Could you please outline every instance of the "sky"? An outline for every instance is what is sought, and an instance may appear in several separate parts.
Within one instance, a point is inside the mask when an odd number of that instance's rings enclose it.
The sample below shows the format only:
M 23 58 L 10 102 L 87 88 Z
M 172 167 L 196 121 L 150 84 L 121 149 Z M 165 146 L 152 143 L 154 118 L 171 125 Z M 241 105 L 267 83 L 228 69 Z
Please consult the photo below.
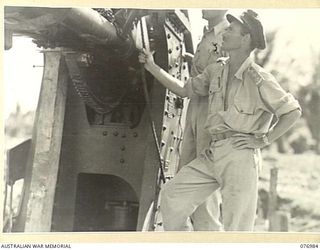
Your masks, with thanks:
M 306 73 L 300 75 L 301 79 L 295 79 L 302 85 L 307 82 L 311 72 L 307 70 L 312 66 L 314 54 L 311 49 L 319 53 L 320 48 L 320 34 L 318 26 L 320 23 L 320 9 L 293 9 L 289 10 L 271 9 L 255 9 L 264 25 L 266 32 L 276 29 L 279 30 L 278 34 L 277 45 L 275 49 L 275 53 L 279 53 L 280 57 L 279 69 L 291 71 L 301 70 Z M 4 97 L 4 118 L 6 119 L 10 113 L 15 111 L 17 103 L 19 103 L 23 112 L 36 109 L 42 76 L 43 57 L 40 49 L 35 46 L 29 38 L 14 37 L 13 42 L 13 48 L 4 52 L 3 57 Z M 202 34 L 203 27 L 207 22 L 201 18 L 201 9 L 192 9 L 190 12 L 191 24 L 194 46 L 198 43 Z M 300 59 L 295 67 L 286 69 L 287 62 L 291 57 L 296 57 Z M 244 10 L 232 9 L 228 13 L 239 14 Z
M 13 37 L 13 47 L 3 53 L 3 63 L 4 91 L 4 118 L 6 119 L 10 113 L 15 111 L 17 103 L 19 103 L 23 112 L 26 112 L 30 110 L 36 110 L 42 77 L 43 63 L 43 56 L 39 49 L 32 42 L 31 38 Z

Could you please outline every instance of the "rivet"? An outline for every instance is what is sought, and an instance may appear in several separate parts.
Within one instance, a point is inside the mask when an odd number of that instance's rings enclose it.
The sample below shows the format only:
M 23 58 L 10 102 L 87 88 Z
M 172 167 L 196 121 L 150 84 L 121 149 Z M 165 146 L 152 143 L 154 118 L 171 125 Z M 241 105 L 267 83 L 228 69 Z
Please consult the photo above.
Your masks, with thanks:
M 113 134 L 114 136 L 118 136 L 119 134 L 116 130 Z
M 107 136 L 108 135 L 108 131 L 103 131 L 103 136 Z
M 136 132 L 134 132 L 133 135 L 133 137 L 138 137 L 138 133 Z
M 120 163 L 124 163 L 126 161 L 124 159 L 120 159 Z
M 126 134 L 124 134 L 123 133 L 122 138 L 126 138 Z
M 121 146 L 121 151 L 125 151 L 125 146 Z

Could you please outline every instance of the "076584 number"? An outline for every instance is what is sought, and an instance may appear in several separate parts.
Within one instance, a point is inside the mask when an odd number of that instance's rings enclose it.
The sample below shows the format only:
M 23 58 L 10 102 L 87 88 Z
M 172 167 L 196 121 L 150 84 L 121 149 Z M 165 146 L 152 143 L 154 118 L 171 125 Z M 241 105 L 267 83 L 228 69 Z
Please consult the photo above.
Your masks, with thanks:
M 304 243 L 302 244 L 300 244 L 300 248 L 305 248 L 309 249 L 312 248 L 313 249 L 318 248 L 318 244 L 316 243 L 306 243 L 308 244 Z

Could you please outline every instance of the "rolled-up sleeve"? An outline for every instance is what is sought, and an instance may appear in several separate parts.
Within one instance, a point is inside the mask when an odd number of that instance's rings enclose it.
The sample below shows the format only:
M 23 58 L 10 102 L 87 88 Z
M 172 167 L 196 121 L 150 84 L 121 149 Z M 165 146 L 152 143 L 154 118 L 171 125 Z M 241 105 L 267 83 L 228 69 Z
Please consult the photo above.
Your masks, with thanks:
M 210 83 L 209 77 L 209 73 L 207 69 L 203 71 L 203 73 L 195 77 L 190 77 L 186 84 L 185 84 L 184 88 L 186 88 L 188 97 L 191 98 L 196 95 L 202 96 L 206 96 L 208 95 L 209 87 L 209 81 Z
M 273 113 L 278 117 L 279 117 L 284 114 L 288 113 L 294 110 L 298 109 L 302 110 L 298 102 L 293 96 L 293 95 L 287 92 L 281 87 L 279 83 L 275 81 L 270 80 L 268 81 L 264 81 L 260 86 L 260 93 L 264 103 L 267 109 Z

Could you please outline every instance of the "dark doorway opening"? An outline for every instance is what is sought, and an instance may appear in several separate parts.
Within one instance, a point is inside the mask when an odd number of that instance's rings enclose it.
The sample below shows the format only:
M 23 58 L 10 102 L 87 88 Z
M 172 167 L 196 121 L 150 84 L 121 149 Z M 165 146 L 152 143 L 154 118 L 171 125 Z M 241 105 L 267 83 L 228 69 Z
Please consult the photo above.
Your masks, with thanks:
M 74 231 L 136 231 L 139 206 L 137 197 L 131 186 L 124 180 L 119 177 L 112 175 L 90 174 L 81 173 L 78 176 L 74 224 Z

